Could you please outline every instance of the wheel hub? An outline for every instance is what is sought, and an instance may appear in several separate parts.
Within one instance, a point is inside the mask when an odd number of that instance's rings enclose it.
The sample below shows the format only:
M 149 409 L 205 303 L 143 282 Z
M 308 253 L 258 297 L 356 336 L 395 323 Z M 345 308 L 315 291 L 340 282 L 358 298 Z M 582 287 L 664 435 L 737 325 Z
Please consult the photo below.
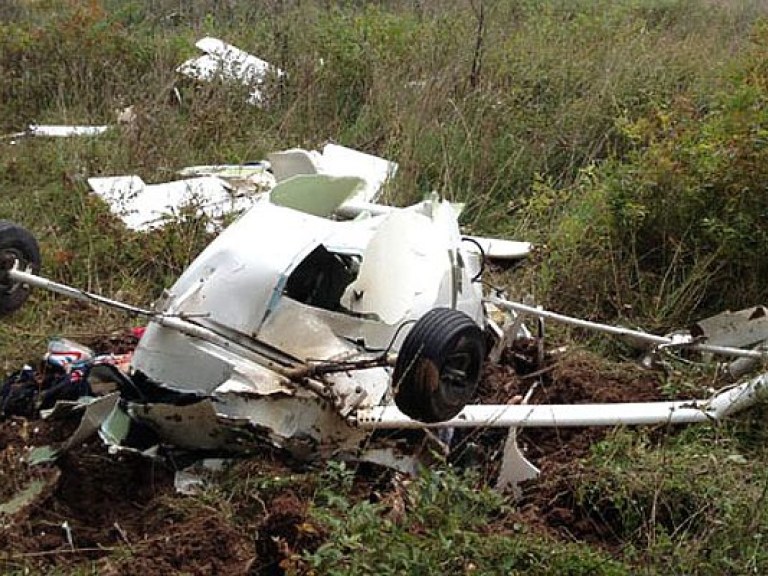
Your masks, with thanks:
M 27 268 L 23 262 L 22 255 L 15 250 L 11 249 L 7 249 L 0 252 L 0 290 L 6 294 L 14 291 L 18 288 L 19 284 L 11 280 L 9 272 L 16 267 L 21 268 Z

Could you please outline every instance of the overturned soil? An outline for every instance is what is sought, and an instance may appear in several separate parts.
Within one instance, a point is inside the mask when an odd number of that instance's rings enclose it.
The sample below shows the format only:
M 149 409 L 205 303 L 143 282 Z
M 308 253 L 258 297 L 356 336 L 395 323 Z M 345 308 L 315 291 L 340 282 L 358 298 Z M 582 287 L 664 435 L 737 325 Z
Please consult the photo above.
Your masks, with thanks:
M 213 574 L 282 574 L 286 569 L 297 570 L 297 556 L 322 544 L 326 532 L 308 514 L 312 483 L 307 474 L 308 490 L 247 488 L 254 478 L 276 478 L 301 474 L 279 455 L 271 453 L 236 464 L 234 478 L 241 480 L 221 486 L 215 501 L 203 495 L 185 496 L 175 491 L 173 462 L 156 460 L 128 452 L 109 453 L 97 436 L 70 451 L 53 463 L 29 467 L 24 461 L 31 448 L 63 440 L 77 427 L 77 419 L 58 421 L 13 418 L 0 422 L 0 566 L 6 571 L 30 566 L 43 571 L 84 565 L 94 567 L 102 574 Z M 530 360 L 530 351 L 507 351 L 501 364 L 487 368 L 479 390 L 481 402 L 506 404 L 530 393 L 530 403 L 628 402 L 662 399 L 660 377 L 631 365 L 609 365 L 582 351 L 563 355 L 540 366 Z M 583 472 L 578 461 L 606 432 L 599 428 L 522 430 L 518 437 L 522 451 L 543 473 L 527 486 L 513 519 L 551 536 L 589 541 L 609 548 L 615 542 L 610 530 L 579 514 L 573 503 L 574 479 Z M 459 465 L 478 466 L 490 485 L 495 480 L 506 431 L 476 430 L 455 435 L 453 460 Z M 387 500 L 387 482 L 381 483 L 381 472 L 360 466 L 356 481 L 359 498 Z M 118 338 L 99 349 L 121 353 L 133 342 Z M 35 497 L 17 499 L 35 485 Z

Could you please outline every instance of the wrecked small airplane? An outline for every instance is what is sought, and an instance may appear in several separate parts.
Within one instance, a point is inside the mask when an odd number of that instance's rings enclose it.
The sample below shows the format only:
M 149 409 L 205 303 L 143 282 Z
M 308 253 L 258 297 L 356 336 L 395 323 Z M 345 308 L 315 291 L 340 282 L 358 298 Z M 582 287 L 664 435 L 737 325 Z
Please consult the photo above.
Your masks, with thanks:
M 132 357 L 129 371 L 107 370 L 119 390 L 92 402 L 88 426 L 112 446 L 129 446 L 129 427 L 135 423 L 152 431 L 159 441 L 185 449 L 246 450 L 265 444 L 285 449 L 298 458 L 353 457 L 410 470 L 415 460 L 388 446 L 366 441 L 373 430 L 482 427 L 510 428 L 499 486 L 505 489 L 538 474 L 517 447 L 515 432 L 518 427 L 685 423 L 718 419 L 752 404 L 768 381 L 765 374 L 732 387 L 708 399 L 641 403 L 559 405 L 533 404 L 529 393 L 519 402 L 500 405 L 472 404 L 484 363 L 498 358 L 500 350 L 516 339 L 531 337 L 522 320 L 532 317 L 562 321 L 646 343 L 653 350 L 689 349 L 750 359 L 765 359 L 764 350 L 732 347 L 756 345 L 768 339 L 765 323 L 753 330 L 730 329 L 738 342 L 719 329 L 720 339 L 702 329 L 699 333 L 666 337 L 579 320 L 504 299 L 498 292 L 487 294 L 481 281 L 486 258 L 522 259 L 532 249 L 528 243 L 462 236 L 458 222 L 460 207 L 434 196 L 413 206 L 398 208 L 374 203 L 383 178 L 372 180 L 318 168 L 320 157 L 296 150 L 269 157 L 278 182 L 210 243 L 152 309 L 143 309 L 40 277 L 41 258 L 36 240 L 25 228 L 0 220 L 0 314 L 9 314 L 23 305 L 32 286 L 145 317 L 149 323 Z M 373 163 L 370 172 L 380 175 L 393 172 L 391 164 Z

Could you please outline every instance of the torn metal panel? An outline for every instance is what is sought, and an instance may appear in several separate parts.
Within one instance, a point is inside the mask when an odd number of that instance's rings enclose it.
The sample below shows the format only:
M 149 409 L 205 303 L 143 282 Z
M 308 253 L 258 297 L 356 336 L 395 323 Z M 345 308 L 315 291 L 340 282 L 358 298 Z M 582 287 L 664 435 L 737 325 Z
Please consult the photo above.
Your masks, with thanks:
M 406 332 L 402 331 L 398 334 L 393 334 L 392 327 L 372 318 L 361 317 L 337 311 L 324 309 L 302 303 L 284 295 L 273 312 L 277 315 L 284 316 L 295 315 L 294 317 L 309 315 L 320 320 L 329 327 L 336 337 L 357 344 L 365 350 L 382 350 L 389 347 L 393 350 L 398 350 Z M 312 358 L 319 358 L 313 354 Z M 267 323 L 263 328 L 267 329 Z
M 757 306 L 735 312 L 727 311 L 697 322 L 691 328 L 692 336 L 705 338 L 708 344 L 719 346 L 740 347 L 750 346 L 768 340 L 768 310 L 763 306 Z
M 394 326 L 407 318 L 418 318 L 428 310 L 438 306 L 452 307 L 465 312 L 482 326 L 484 318 L 479 287 L 472 282 L 468 259 L 464 253 L 454 213 L 449 203 L 428 201 L 413 209 L 394 211 L 380 218 L 378 227 L 365 248 L 358 276 L 345 290 L 340 302 L 344 308 L 359 315 L 366 315 Z
M 289 379 L 265 367 L 247 359 L 233 352 L 207 342 L 194 342 L 195 346 L 201 354 L 207 355 L 213 360 L 219 360 L 226 364 L 226 379 L 212 390 L 212 394 L 235 393 L 246 395 L 261 395 L 266 396 L 274 394 L 293 395 L 295 391 L 295 387 Z
M 245 445 L 249 433 L 235 426 L 224 426 L 219 418 L 216 408 L 211 400 L 203 400 L 193 404 L 182 406 L 170 404 L 130 404 L 129 415 L 134 419 L 149 426 L 165 441 L 181 448 L 206 450 L 239 448 Z
M 356 194 L 366 184 L 362 179 L 355 177 L 335 177 L 324 175 L 297 175 L 279 184 L 270 191 L 269 198 L 273 204 L 297 210 L 321 217 L 329 217 L 347 200 Z
M 150 324 L 135 353 L 132 362 L 133 370 L 148 374 L 155 380 L 162 383 L 172 390 L 208 393 L 228 380 L 233 371 L 229 364 L 217 358 L 202 353 L 192 344 L 196 341 L 177 331 L 154 324 Z
M 281 182 L 297 175 L 322 174 L 332 176 L 354 176 L 362 179 L 366 184 L 348 199 L 348 203 L 370 203 L 376 200 L 384 187 L 396 174 L 398 167 L 397 163 L 336 144 L 330 143 L 324 146 L 322 153 L 300 149 L 293 149 L 269 154 L 268 158 L 277 181 Z
M 216 409 L 223 418 L 231 418 L 249 423 L 275 446 L 290 451 L 295 457 L 303 459 L 314 459 L 357 450 L 368 434 L 363 430 L 353 427 L 329 404 L 319 401 L 313 393 L 301 391 L 292 397 L 277 396 L 261 397 L 253 397 L 229 393 L 216 395 Z
M 267 158 L 277 182 L 281 182 L 298 175 L 313 175 L 320 174 L 322 170 L 320 166 L 322 161 L 320 152 L 314 151 L 308 151 L 303 149 L 295 148 L 283 151 L 270 153 Z
M 535 466 L 524 456 L 519 447 L 517 439 L 517 428 L 509 428 L 508 436 L 505 441 L 501 466 L 495 486 L 497 490 L 504 492 L 509 491 L 517 498 L 522 494 L 520 484 L 526 481 L 536 479 L 540 473 L 539 469 Z
M 206 37 L 196 42 L 196 47 L 206 53 L 202 56 L 188 60 L 177 67 L 177 72 L 192 79 L 209 82 L 218 79 L 225 81 L 235 81 L 251 88 L 247 103 L 255 105 L 260 105 L 264 103 L 263 84 L 269 76 L 279 77 L 285 75 L 284 71 L 273 65 L 234 46 L 212 37 Z
M 99 436 L 105 444 L 111 447 L 120 447 L 128 437 L 131 425 L 131 417 L 120 405 L 116 405 L 104 420 L 99 430 Z
M 347 309 L 359 314 L 372 314 L 387 324 L 395 324 L 401 321 L 411 312 L 415 312 L 420 299 L 422 309 L 435 302 L 444 276 L 450 265 L 447 252 L 447 245 L 436 232 L 431 219 L 411 212 L 400 211 L 387 216 L 366 248 L 358 277 L 345 290 L 340 303 Z
M 220 178 L 208 176 L 170 182 L 162 184 L 148 185 L 138 176 L 127 176 L 88 178 L 88 183 L 92 190 L 109 204 L 111 211 L 121 218 L 131 230 L 147 230 L 162 226 L 170 219 L 177 218 L 180 211 L 185 207 L 190 206 L 213 220 L 220 220 L 229 213 L 245 209 L 253 203 L 250 199 L 238 197 L 231 194 L 229 185 Z
M 81 444 L 96 433 L 118 403 L 120 396 L 117 392 L 102 397 L 94 398 L 85 397 L 76 403 L 69 402 L 63 403 L 61 407 L 56 407 L 46 414 L 49 418 L 67 416 L 74 410 L 83 410 L 83 414 L 76 430 L 67 440 L 57 446 L 45 446 L 39 447 L 29 453 L 27 460 L 30 464 L 37 464 L 54 461 L 60 455 L 68 450 Z
M 303 361 L 322 359 L 345 359 L 359 352 L 355 346 L 337 337 L 332 330 L 329 324 L 325 322 L 321 316 L 314 314 L 314 310 L 311 306 L 300 308 L 300 304 L 294 302 L 288 298 L 282 298 L 278 303 L 264 324 L 260 332 L 260 338 L 265 342 Z M 300 310 L 304 313 L 297 314 Z
M 120 398 L 119 393 L 113 393 L 92 400 L 86 407 L 79 426 L 61 447 L 60 450 L 65 451 L 81 443 L 91 436 L 100 428 L 102 424 L 116 406 Z
M 691 336 L 704 341 L 707 345 L 734 347 L 756 347 L 756 351 L 766 354 L 768 341 L 768 310 L 763 306 L 757 306 L 734 312 L 728 311 L 697 322 L 690 329 Z M 743 357 L 722 366 L 723 372 L 731 381 L 735 381 L 760 367 L 765 361 L 767 356 L 760 357 Z M 711 360 L 711 354 L 705 356 L 705 360 Z

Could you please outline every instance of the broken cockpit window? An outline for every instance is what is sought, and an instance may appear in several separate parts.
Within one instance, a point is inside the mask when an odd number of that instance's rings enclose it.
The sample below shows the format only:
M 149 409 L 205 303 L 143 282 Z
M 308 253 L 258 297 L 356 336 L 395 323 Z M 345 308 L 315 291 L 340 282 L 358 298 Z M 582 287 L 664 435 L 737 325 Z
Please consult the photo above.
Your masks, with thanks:
M 341 299 L 347 286 L 353 282 L 358 275 L 360 264 L 360 257 L 356 255 L 334 253 L 327 250 L 324 245 L 320 245 L 313 250 L 295 269 L 287 279 L 284 295 L 304 304 L 323 309 L 336 312 L 349 312 L 341 306 Z

